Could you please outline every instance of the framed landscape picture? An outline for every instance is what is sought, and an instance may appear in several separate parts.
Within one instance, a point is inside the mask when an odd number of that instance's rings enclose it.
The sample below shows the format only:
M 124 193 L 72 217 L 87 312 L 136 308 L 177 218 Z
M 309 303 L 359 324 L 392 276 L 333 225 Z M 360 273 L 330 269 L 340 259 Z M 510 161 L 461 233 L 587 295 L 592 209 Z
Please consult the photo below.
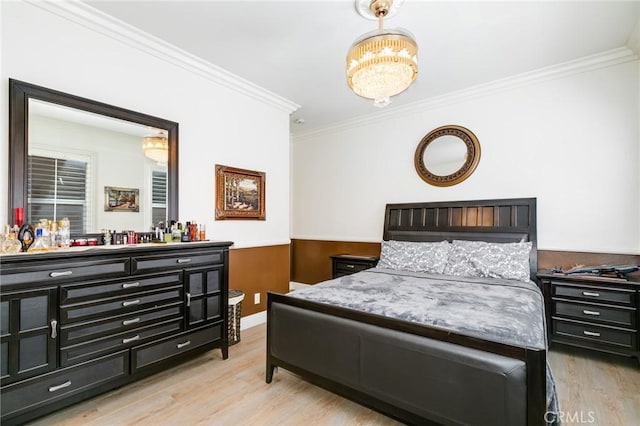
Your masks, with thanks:
M 266 220 L 265 207 L 265 186 L 266 174 L 263 172 L 241 169 L 222 165 L 215 165 L 215 175 L 216 199 L 215 220 L 238 219 L 247 219 Z
M 139 212 L 139 189 L 133 188 L 127 188 L 106 186 L 104 187 L 105 201 L 104 211 L 111 212 Z

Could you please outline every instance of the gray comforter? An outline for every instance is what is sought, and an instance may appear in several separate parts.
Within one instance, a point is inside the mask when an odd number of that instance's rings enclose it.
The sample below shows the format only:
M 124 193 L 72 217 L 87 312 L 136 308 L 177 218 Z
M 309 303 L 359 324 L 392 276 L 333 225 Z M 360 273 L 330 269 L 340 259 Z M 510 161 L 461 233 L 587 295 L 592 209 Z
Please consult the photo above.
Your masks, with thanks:
M 454 331 L 461 334 L 512 345 L 542 349 L 547 347 L 543 297 L 538 287 L 532 282 L 487 278 L 458 277 L 375 268 L 290 292 L 290 296 L 343 307 Z M 547 366 L 547 405 L 550 412 L 557 413 L 558 409 L 555 387 L 550 368 Z

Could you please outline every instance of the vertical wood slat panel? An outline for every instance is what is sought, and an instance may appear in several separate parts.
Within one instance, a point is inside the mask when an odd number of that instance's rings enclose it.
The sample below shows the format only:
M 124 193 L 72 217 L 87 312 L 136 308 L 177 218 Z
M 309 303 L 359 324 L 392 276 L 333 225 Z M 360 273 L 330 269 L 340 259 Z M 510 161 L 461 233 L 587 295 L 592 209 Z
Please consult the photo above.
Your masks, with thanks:
M 410 226 L 411 217 L 410 210 L 406 209 L 402 209 L 400 212 L 401 217 L 400 222 L 400 226 L 405 227 Z
M 436 223 L 436 213 L 435 209 L 431 208 L 426 208 L 428 209 L 425 209 L 424 221 L 424 225 L 427 227 L 434 227 Z
M 462 222 L 463 212 L 462 208 L 449 208 L 451 220 L 450 221 L 450 226 L 455 226 L 459 227 L 462 226 Z
M 463 226 L 480 226 L 480 224 L 478 220 L 478 211 L 479 209 L 475 207 L 469 207 L 467 208 L 466 209 L 465 220 L 463 224 Z
M 511 206 L 497 206 L 498 214 L 497 226 L 502 227 L 506 227 L 511 226 L 512 220 L 512 210 Z
M 514 226 L 522 227 L 523 226 L 528 226 L 530 221 L 529 220 L 529 208 L 526 206 L 518 206 L 516 207 L 515 208 L 516 212 Z
M 414 227 L 423 227 L 424 225 L 423 216 L 424 218 L 424 209 L 412 209 L 411 214 L 412 212 L 411 226 Z
M 493 225 L 495 221 L 494 214 L 494 208 L 492 207 L 482 207 L 482 221 L 481 226 L 485 226 L 489 227 Z

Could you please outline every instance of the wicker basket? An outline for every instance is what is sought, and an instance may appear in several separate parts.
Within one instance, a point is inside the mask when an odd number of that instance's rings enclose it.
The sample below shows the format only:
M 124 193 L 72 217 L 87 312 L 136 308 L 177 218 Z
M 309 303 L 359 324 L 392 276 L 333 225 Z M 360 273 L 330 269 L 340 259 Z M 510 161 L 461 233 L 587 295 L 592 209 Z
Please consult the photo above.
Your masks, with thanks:
M 241 312 L 242 301 L 244 298 L 244 292 L 237 290 L 229 290 L 228 307 L 228 345 L 230 346 L 240 342 L 240 334 Z

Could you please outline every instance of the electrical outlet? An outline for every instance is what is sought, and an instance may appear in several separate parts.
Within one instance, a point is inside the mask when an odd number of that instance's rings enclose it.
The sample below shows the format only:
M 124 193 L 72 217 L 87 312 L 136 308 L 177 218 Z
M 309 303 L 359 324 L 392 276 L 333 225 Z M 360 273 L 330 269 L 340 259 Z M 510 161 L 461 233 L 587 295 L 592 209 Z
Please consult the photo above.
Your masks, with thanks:
M 260 293 L 254 293 L 254 304 L 260 304 Z

